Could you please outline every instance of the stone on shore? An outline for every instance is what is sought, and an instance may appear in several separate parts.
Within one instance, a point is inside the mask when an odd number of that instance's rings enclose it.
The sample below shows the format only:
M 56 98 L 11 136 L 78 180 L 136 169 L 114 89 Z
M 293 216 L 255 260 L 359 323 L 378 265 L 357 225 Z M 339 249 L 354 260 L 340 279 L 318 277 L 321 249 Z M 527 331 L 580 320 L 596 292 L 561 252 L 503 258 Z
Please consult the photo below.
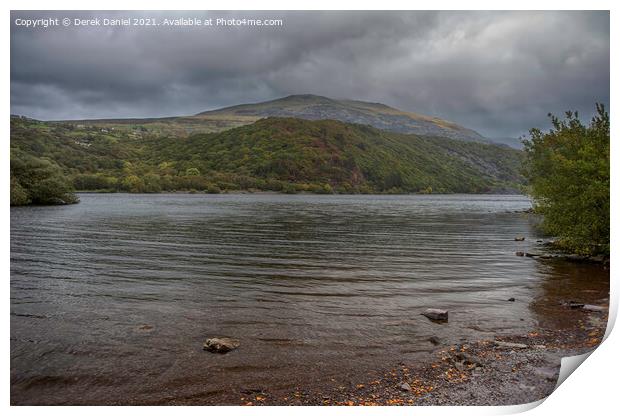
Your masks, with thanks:
M 605 311 L 605 308 L 601 306 L 588 304 L 585 304 L 582 308 L 583 310 L 590 311 L 601 312 Z
M 446 310 L 440 309 L 430 308 L 425 310 L 422 314 L 423 315 L 429 319 L 435 321 L 448 321 L 448 311 Z
M 528 347 L 526 344 L 516 343 L 507 342 L 499 341 L 495 341 L 495 346 L 502 348 L 519 349 L 524 349 Z
M 406 382 L 404 382 L 399 386 L 400 390 L 407 392 L 411 392 L 412 391 L 412 387 Z
M 475 357 L 469 354 L 462 352 L 458 352 L 455 356 L 457 362 L 461 362 L 464 365 L 471 366 L 471 365 L 475 366 L 482 367 L 482 365 L 480 361 Z
M 224 354 L 229 352 L 239 347 L 240 343 L 239 340 L 231 338 L 225 337 L 219 337 L 217 338 L 210 338 L 206 340 L 203 346 L 203 349 L 210 352 Z

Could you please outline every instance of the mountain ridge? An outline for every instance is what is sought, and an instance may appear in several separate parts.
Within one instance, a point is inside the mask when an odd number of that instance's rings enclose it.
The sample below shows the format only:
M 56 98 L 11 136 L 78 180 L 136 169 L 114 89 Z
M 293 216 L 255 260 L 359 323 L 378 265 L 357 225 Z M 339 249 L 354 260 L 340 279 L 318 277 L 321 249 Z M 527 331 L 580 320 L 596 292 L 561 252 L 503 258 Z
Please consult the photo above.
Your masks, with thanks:
M 347 99 L 336 99 L 310 94 L 298 94 L 263 102 L 243 104 L 197 113 L 194 117 L 202 118 L 217 117 L 254 117 L 258 118 L 273 117 L 290 117 L 311 120 L 331 119 L 349 123 L 369 125 L 379 129 L 399 133 L 446 137 L 460 140 L 488 142 L 483 136 L 471 129 L 466 128 L 455 123 L 438 118 L 400 110 L 381 103 Z
M 267 117 L 287 117 L 311 120 L 332 120 L 372 126 L 379 129 L 398 133 L 413 134 L 487 143 L 491 142 L 479 133 L 456 123 L 439 118 L 400 110 L 381 103 L 347 99 L 336 99 L 310 94 L 297 94 L 266 101 L 251 103 L 246 103 L 205 111 L 190 115 L 144 118 L 133 117 L 123 118 L 60 120 L 49 120 L 53 123 L 71 123 L 123 128 L 128 125 L 138 124 L 159 134 L 167 134 L 185 137 L 192 134 L 217 132 L 250 124 Z

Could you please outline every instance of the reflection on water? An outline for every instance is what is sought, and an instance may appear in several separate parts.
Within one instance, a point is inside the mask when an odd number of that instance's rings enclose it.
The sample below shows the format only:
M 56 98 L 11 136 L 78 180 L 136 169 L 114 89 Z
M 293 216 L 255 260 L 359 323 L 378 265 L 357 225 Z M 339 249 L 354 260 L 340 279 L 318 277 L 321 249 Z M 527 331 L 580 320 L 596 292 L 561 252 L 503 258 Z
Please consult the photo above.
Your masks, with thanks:
M 427 359 L 433 347 L 427 340 L 433 334 L 449 343 L 536 328 L 541 317 L 529 304 L 563 272 L 513 254 L 535 244 L 536 236 L 528 216 L 513 212 L 531 207 L 528 199 L 520 196 L 346 196 L 266 195 L 83 195 L 81 204 L 64 207 L 11 208 L 11 394 L 13 403 L 107 403 L 164 402 L 172 398 L 218 398 L 243 388 L 284 389 L 358 371 L 370 371 L 401 359 Z M 202 351 L 202 341 L 213 334 L 240 338 L 241 349 L 223 356 Z M 419 315 L 426 306 L 450 309 L 450 323 L 439 326 Z M 590 273 L 588 268 L 565 271 L 580 275 Z M 513 241 L 518 234 L 527 237 L 523 243 Z
M 530 308 L 534 313 L 540 327 L 548 327 L 560 329 L 569 329 L 575 327 L 575 319 L 573 314 L 566 313 L 563 308 L 557 308 L 559 302 L 566 303 L 571 302 L 600 305 L 607 304 L 609 299 L 609 271 L 601 267 L 586 264 L 574 263 L 563 261 L 548 260 L 536 263 L 537 272 L 546 277 L 540 281 L 539 296 L 531 303 Z M 600 315 L 594 314 L 595 318 Z

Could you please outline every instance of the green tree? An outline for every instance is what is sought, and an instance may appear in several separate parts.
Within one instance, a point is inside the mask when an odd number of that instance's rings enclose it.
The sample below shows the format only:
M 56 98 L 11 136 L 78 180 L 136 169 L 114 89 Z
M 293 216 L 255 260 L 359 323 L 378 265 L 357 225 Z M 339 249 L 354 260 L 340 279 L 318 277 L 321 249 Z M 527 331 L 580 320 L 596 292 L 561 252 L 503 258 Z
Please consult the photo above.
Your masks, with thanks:
M 144 192 L 145 187 L 144 183 L 142 179 L 135 175 L 129 175 L 122 180 L 121 185 L 124 190 L 129 192 L 136 193 Z
M 548 233 L 559 237 L 559 242 L 565 249 L 583 254 L 609 253 L 610 233 L 610 135 L 609 116 L 602 104 L 596 104 L 597 112 L 588 126 L 581 123 L 577 113 L 567 112 L 564 121 L 550 114 L 553 129 L 546 133 L 534 128 L 530 132 L 530 139 L 524 141 L 526 155 L 525 172 L 530 184 L 529 189 L 535 203 L 536 210 L 544 215 L 543 226 Z
M 43 159 L 31 156 L 14 150 L 11 154 L 10 186 L 11 194 L 10 201 L 11 205 L 20 205 L 33 204 L 50 205 L 75 203 L 79 201 L 73 192 L 73 188 L 58 166 L 48 160 Z
M 28 205 L 31 201 L 27 191 L 23 188 L 15 177 L 11 176 L 10 181 L 10 205 Z
M 186 171 L 186 175 L 189 176 L 198 176 L 200 175 L 200 171 L 196 168 L 192 167 L 193 168 L 188 168 Z

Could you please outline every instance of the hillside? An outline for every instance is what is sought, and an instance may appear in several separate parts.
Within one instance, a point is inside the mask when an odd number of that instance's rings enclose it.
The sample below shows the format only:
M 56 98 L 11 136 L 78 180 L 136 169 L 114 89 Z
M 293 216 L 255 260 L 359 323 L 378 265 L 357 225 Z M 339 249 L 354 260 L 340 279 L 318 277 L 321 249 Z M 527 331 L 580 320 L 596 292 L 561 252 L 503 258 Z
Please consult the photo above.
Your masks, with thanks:
M 64 121 L 75 125 L 92 126 L 109 129 L 113 128 L 130 132 L 138 128 L 152 134 L 186 137 L 192 134 L 217 132 L 253 123 L 262 118 L 275 117 L 314 120 L 330 119 L 350 123 L 369 125 L 379 129 L 401 133 L 453 138 L 468 141 L 489 142 L 485 138 L 476 132 L 448 121 L 433 117 L 401 111 L 383 104 L 349 100 L 335 100 L 330 98 L 307 94 L 305 95 L 294 95 L 270 101 L 251 104 L 244 104 L 187 116 L 139 119 L 135 118 L 121 119 L 77 120 Z
M 441 138 L 392 133 L 370 127 L 330 120 L 312 121 L 299 119 L 267 118 L 248 125 L 216 133 L 196 134 L 183 138 L 156 135 L 142 130 L 131 131 L 77 126 L 71 123 L 52 123 L 14 117 L 11 121 L 11 166 L 28 157 L 44 159 L 57 165 L 78 190 L 149 192 L 192 190 L 212 192 L 246 189 L 292 192 L 347 193 L 462 192 L 466 193 L 515 192 L 523 180 L 519 172 L 523 152 L 503 146 Z
M 208 120 L 224 119 L 235 120 L 245 118 L 249 120 L 268 117 L 288 117 L 315 120 L 331 119 L 351 123 L 370 125 L 379 129 L 400 133 L 445 137 L 470 141 L 485 141 L 484 137 L 474 131 L 441 119 L 398 110 L 383 104 L 349 100 L 337 100 L 320 96 L 305 94 L 307 95 L 293 95 L 271 101 L 253 104 L 245 104 L 197 114 L 196 117 Z

